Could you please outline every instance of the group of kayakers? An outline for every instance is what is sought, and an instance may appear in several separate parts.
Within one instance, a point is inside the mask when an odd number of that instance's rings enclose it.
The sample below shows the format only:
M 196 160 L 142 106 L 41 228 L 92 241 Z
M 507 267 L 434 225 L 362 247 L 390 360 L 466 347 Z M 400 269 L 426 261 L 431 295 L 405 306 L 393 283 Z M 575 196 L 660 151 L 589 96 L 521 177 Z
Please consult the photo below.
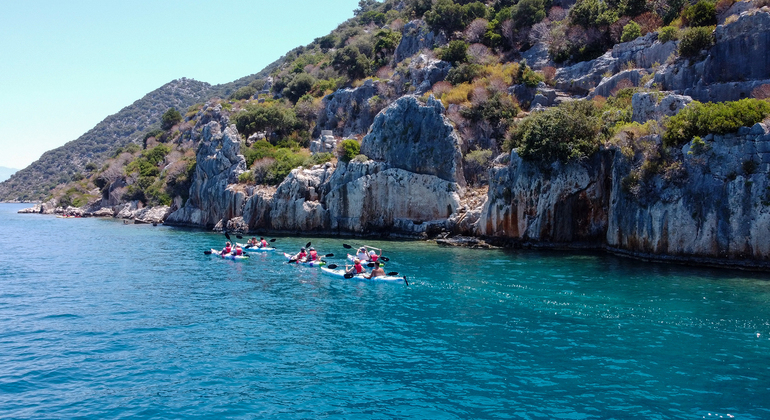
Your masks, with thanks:
M 363 274 L 365 278 L 369 279 L 386 275 L 381 265 L 380 260 L 382 256 L 382 249 L 376 248 L 369 246 L 362 246 L 357 249 L 355 256 L 348 256 L 353 259 L 352 266 L 346 263 L 345 270 L 346 274 L 359 275 Z M 307 263 L 312 262 L 319 261 L 320 257 L 315 248 L 308 245 L 307 247 L 301 247 L 299 252 L 290 258 L 291 262 Z M 231 242 L 227 241 L 224 248 L 221 250 L 220 255 L 225 256 L 240 256 L 244 255 L 244 251 L 241 245 L 236 243 L 234 247 Z M 265 248 L 269 247 L 268 242 L 261 236 L 258 241 L 255 237 L 251 237 L 245 246 L 247 248 Z M 364 264 L 368 265 L 373 268 L 367 276 Z

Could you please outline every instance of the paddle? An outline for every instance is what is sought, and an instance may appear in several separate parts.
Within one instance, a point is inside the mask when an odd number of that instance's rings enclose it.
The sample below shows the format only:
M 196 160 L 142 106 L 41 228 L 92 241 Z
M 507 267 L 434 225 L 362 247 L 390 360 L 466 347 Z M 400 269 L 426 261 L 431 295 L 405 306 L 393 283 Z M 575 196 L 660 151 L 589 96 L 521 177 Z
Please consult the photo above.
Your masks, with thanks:
M 331 269 L 335 269 L 339 266 L 335 264 L 329 264 L 328 266 L 327 264 L 327 268 Z
M 204 254 L 209 255 L 213 254 L 212 253 L 212 250 L 208 249 L 210 250 L 206 250 L 205 249 Z
M 346 279 L 350 279 L 354 277 L 354 274 L 352 273 L 346 273 L 342 276 Z

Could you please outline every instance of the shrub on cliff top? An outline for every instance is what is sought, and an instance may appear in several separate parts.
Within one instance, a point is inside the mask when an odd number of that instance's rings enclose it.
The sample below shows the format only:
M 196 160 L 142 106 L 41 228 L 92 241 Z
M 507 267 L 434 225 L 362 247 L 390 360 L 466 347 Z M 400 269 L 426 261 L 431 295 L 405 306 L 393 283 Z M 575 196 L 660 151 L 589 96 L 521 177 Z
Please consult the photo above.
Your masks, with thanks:
M 747 98 L 738 101 L 719 103 L 701 103 L 695 100 L 676 115 L 668 119 L 663 137 L 664 144 L 669 147 L 679 147 L 688 142 L 695 136 L 704 136 L 711 133 L 718 134 L 724 134 L 737 131 L 740 127 L 753 125 L 761 121 L 770 114 L 770 105 L 767 101 Z
M 352 139 L 346 139 L 341 142 L 339 148 L 339 159 L 344 162 L 350 162 L 354 158 L 360 153 L 360 145 L 356 140 Z
M 545 163 L 550 163 L 557 160 L 564 162 L 589 156 L 598 150 L 600 143 L 601 121 L 600 114 L 592 101 L 571 101 L 535 114 L 531 115 L 515 128 L 507 145 L 518 147 L 517 152 L 523 159 Z
M 710 27 L 703 27 L 689 28 L 682 31 L 681 40 L 679 46 L 679 54 L 684 57 L 693 57 L 698 55 L 703 50 L 709 49 L 715 43 L 714 34 L 714 27 L 708 26 Z

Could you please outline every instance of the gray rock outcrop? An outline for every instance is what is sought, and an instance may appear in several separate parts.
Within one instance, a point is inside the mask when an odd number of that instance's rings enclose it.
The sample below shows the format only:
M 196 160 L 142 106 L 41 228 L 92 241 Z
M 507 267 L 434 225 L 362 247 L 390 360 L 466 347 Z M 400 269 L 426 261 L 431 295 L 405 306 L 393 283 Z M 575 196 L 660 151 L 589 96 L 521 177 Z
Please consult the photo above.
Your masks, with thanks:
M 686 96 L 669 93 L 655 92 L 637 92 L 632 97 L 632 118 L 634 122 L 644 123 L 649 120 L 661 120 L 663 117 L 675 115 L 688 104 L 692 102 L 692 98 Z
M 365 133 L 373 122 L 375 114 L 368 101 L 379 92 L 378 87 L 380 82 L 367 79 L 361 87 L 341 89 L 323 98 L 323 108 L 319 114 L 316 126 L 313 133 L 313 137 L 319 137 L 324 130 L 332 131 L 335 136 L 342 137 L 348 137 Z
M 434 47 L 443 45 L 447 43 L 446 37 L 443 33 L 437 34 L 431 31 L 423 20 L 413 20 L 404 25 L 402 29 L 402 38 L 394 53 L 396 63 L 399 63 L 405 59 L 414 55 L 424 49 L 433 49 Z
M 419 174 L 434 175 L 444 180 L 464 186 L 465 182 L 462 172 L 461 140 L 449 121 L 444 115 L 444 106 L 431 96 L 426 106 L 421 106 L 415 97 L 403 97 L 379 114 L 373 123 L 370 133 L 362 140 L 361 153 L 374 160 L 385 161 L 392 167 Z
M 545 170 L 536 164 L 525 162 L 513 150 L 508 166 L 491 168 L 488 197 L 477 225 L 477 235 L 503 238 L 517 243 L 554 244 L 568 245 L 583 244 L 599 247 L 604 241 L 607 228 L 611 186 L 609 181 L 612 168 L 612 154 L 602 151 L 586 162 L 575 162 L 564 165 L 557 163 Z
M 246 170 L 246 159 L 240 154 L 240 138 L 234 126 L 226 127 L 223 132 L 216 121 L 212 121 L 203 128 L 202 140 L 198 147 L 196 157 L 197 161 L 193 183 L 190 189 L 189 199 L 182 208 L 170 214 L 167 221 L 173 224 L 213 227 L 221 220 L 227 220 L 241 215 L 245 194 L 235 185 L 239 175 Z

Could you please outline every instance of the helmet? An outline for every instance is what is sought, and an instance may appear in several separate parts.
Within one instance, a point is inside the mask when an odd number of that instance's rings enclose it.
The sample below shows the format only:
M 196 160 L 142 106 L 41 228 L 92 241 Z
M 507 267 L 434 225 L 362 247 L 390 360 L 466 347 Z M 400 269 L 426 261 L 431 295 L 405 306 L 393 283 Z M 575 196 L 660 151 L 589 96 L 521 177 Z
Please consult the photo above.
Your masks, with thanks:
M 309 249 L 310 251 L 314 251 L 315 250 L 314 247 L 310 247 Z
M 301 247 L 301 251 L 305 251 L 306 250 L 305 247 Z
M 374 255 L 376 254 L 374 250 L 370 250 L 372 251 L 369 251 L 369 255 Z

